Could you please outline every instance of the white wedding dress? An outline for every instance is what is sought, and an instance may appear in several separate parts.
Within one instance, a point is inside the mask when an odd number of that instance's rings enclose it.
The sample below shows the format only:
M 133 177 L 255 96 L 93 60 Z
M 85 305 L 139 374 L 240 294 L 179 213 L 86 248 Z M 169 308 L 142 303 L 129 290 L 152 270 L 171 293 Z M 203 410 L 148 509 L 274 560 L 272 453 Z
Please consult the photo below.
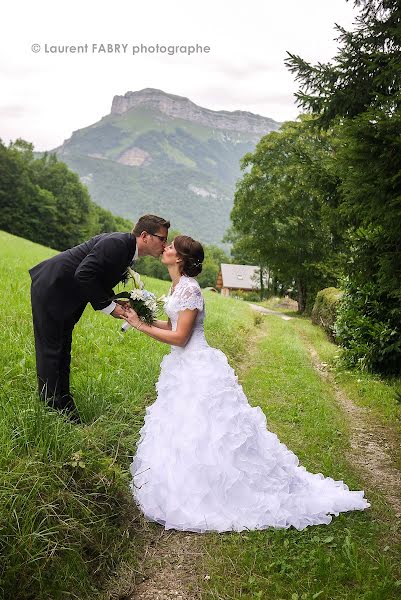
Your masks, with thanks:
M 205 339 L 203 324 L 205 313 L 201 291 L 196 279 L 182 276 L 173 294 L 169 294 L 165 308 L 175 330 L 180 309 L 198 309 L 194 331 L 185 347 L 174 347 L 163 359 L 157 387 L 157 399 L 147 410 L 136 454 L 131 467 L 133 478 L 131 486 L 135 500 L 147 518 L 171 529 L 200 532 L 294 527 L 300 530 L 310 525 L 330 523 L 332 516 L 344 511 L 363 510 L 369 506 L 362 491 L 350 491 L 343 482 L 307 472 L 299 463 L 298 458 L 267 429 L 265 416 L 260 407 L 251 407 L 226 357 L 220 350 L 210 347 Z

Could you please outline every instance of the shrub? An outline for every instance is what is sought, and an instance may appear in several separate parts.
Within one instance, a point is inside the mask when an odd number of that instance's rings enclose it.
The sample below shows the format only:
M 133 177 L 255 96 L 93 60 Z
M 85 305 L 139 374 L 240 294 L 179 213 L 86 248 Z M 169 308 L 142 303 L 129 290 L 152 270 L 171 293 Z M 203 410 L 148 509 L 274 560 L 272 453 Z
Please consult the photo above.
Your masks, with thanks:
M 357 285 L 349 280 L 345 284 L 345 292 L 339 304 L 337 321 L 335 327 L 337 340 L 345 349 L 343 356 L 344 361 L 348 366 L 360 368 L 367 371 L 390 375 L 399 375 L 401 371 L 401 310 L 398 299 L 392 298 L 385 294 L 380 293 L 380 289 L 373 282 Z
M 238 299 L 240 299 L 251 302 L 259 302 L 260 300 L 260 292 L 253 290 L 252 291 L 236 290 L 231 292 L 232 297 L 234 297 Z
M 326 332 L 333 341 L 335 338 L 335 325 L 339 303 L 342 293 L 338 288 L 330 287 L 322 290 L 317 293 L 311 316 L 313 322 L 323 327 Z

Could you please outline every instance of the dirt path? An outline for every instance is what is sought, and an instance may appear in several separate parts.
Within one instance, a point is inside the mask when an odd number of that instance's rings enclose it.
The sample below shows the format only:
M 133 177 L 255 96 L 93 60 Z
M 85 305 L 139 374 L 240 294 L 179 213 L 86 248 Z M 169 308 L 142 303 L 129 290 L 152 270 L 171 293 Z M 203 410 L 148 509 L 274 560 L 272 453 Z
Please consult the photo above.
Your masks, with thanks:
M 390 506 L 394 508 L 397 517 L 401 518 L 401 472 L 394 463 L 394 457 L 399 455 L 399 434 L 389 426 L 384 426 L 374 420 L 369 409 L 355 405 L 340 388 L 335 381 L 334 377 L 325 363 L 321 363 L 317 353 L 305 340 L 306 345 L 310 353 L 314 368 L 318 371 L 321 377 L 329 381 L 333 387 L 336 399 L 348 418 L 351 448 L 350 459 L 362 473 L 364 478 L 370 483 L 372 487 L 380 491 L 386 498 Z
M 196 581 L 203 575 L 198 573 L 199 558 L 202 554 L 201 547 L 201 539 L 199 535 L 172 531 L 171 532 L 162 530 L 160 535 L 152 546 L 148 548 L 141 564 L 147 576 L 137 587 L 133 595 L 129 596 L 129 600 L 199 600 L 200 596 Z
M 280 317 L 284 320 L 290 320 L 293 318 L 292 317 L 286 314 L 273 310 L 269 309 L 253 304 L 248 305 L 255 311 L 268 315 L 274 315 Z
M 363 473 L 363 477 L 370 483 L 372 487 L 381 491 L 388 501 L 389 505 L 393 507 L 397 517 L 401 519 L 401 470 L 396 466 L 394 456 L 400 459 L 399 438 L 399 433 L 390 427 L 382 425 L 373 418 L 369 409 L 355 405 L 337 384 L 333 375 L 328 369 L 326 364 L 321 362 L 316 351 L 304 337 L 304 342 L 311 356 L 313 366 L 319 373 L 321 377 L 329 381 L 333 388 L 337 401 L 347 416 L 350 433 L 351 452 L 350 457 L 351 462 Z M 250 304 L 251 308 L 265 314 L 273 314 L 287 320 L 292 318 L 284 314 L 255 305 Z

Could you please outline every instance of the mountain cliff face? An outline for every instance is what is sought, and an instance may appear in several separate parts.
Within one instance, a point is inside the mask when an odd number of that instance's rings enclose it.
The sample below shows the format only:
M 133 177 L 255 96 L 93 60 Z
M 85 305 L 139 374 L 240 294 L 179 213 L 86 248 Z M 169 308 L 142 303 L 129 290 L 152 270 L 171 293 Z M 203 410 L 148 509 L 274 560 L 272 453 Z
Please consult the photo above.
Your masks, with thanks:
M 212 128 L 245 133 L 257 140 L 271 130 L 277 129 L 277 123 L 271 119 L 248 112 L 240 111 L 229 112 L 225 111 L 215 111 L 198 106 L 187 98 L 165 93 L 160 90 L 148 88 L 137 92 L 128 92 L 123 96 L 114 96 L 110 113 L 120 115 L 134 108 L 145 105 L 153 110 L 161 112 L 169 117 L 181 119 Z
M 150 88 L 114 97 L 110 114 L 91 126 L 77 131 L 55 151 L 81 178 L 88 187 L 94 201 L 115 213 L 135 221 L 143 213 L 155 213 L 171 220 L 172 227 L 208 243 L 219 243 L 228 226 L 236 180 L 241 176 L 239 161 L 246 152 L 252 151 L 260 138 L 272 130 L 277 130 L 280 124 L 268 118 L 242 111 L 215 111 L 198 106 L 186 98 Z

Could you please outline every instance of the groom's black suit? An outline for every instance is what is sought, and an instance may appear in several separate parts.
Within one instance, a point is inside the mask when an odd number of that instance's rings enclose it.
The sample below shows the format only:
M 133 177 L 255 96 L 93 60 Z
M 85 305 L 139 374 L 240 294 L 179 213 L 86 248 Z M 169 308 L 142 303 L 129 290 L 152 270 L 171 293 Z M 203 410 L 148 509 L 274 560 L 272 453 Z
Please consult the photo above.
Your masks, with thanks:
M 38 264 L 29 271 L 32 279 L 31 295 L 35 342 L 37 373 L 40 393 L 43 399 L 48 398 L 56 408 L 70 407 L 72 402 L 69 387 L 72 333 L 74 327 L 81 316 L 88 301 L 96 311 L 109 306 L 114 295 L 113 287 L 124 278 L 127 268 L 132 262 L 136 249 L 136 238 L 130 233 L 107 233 L 98 235 L 83 243 Z

